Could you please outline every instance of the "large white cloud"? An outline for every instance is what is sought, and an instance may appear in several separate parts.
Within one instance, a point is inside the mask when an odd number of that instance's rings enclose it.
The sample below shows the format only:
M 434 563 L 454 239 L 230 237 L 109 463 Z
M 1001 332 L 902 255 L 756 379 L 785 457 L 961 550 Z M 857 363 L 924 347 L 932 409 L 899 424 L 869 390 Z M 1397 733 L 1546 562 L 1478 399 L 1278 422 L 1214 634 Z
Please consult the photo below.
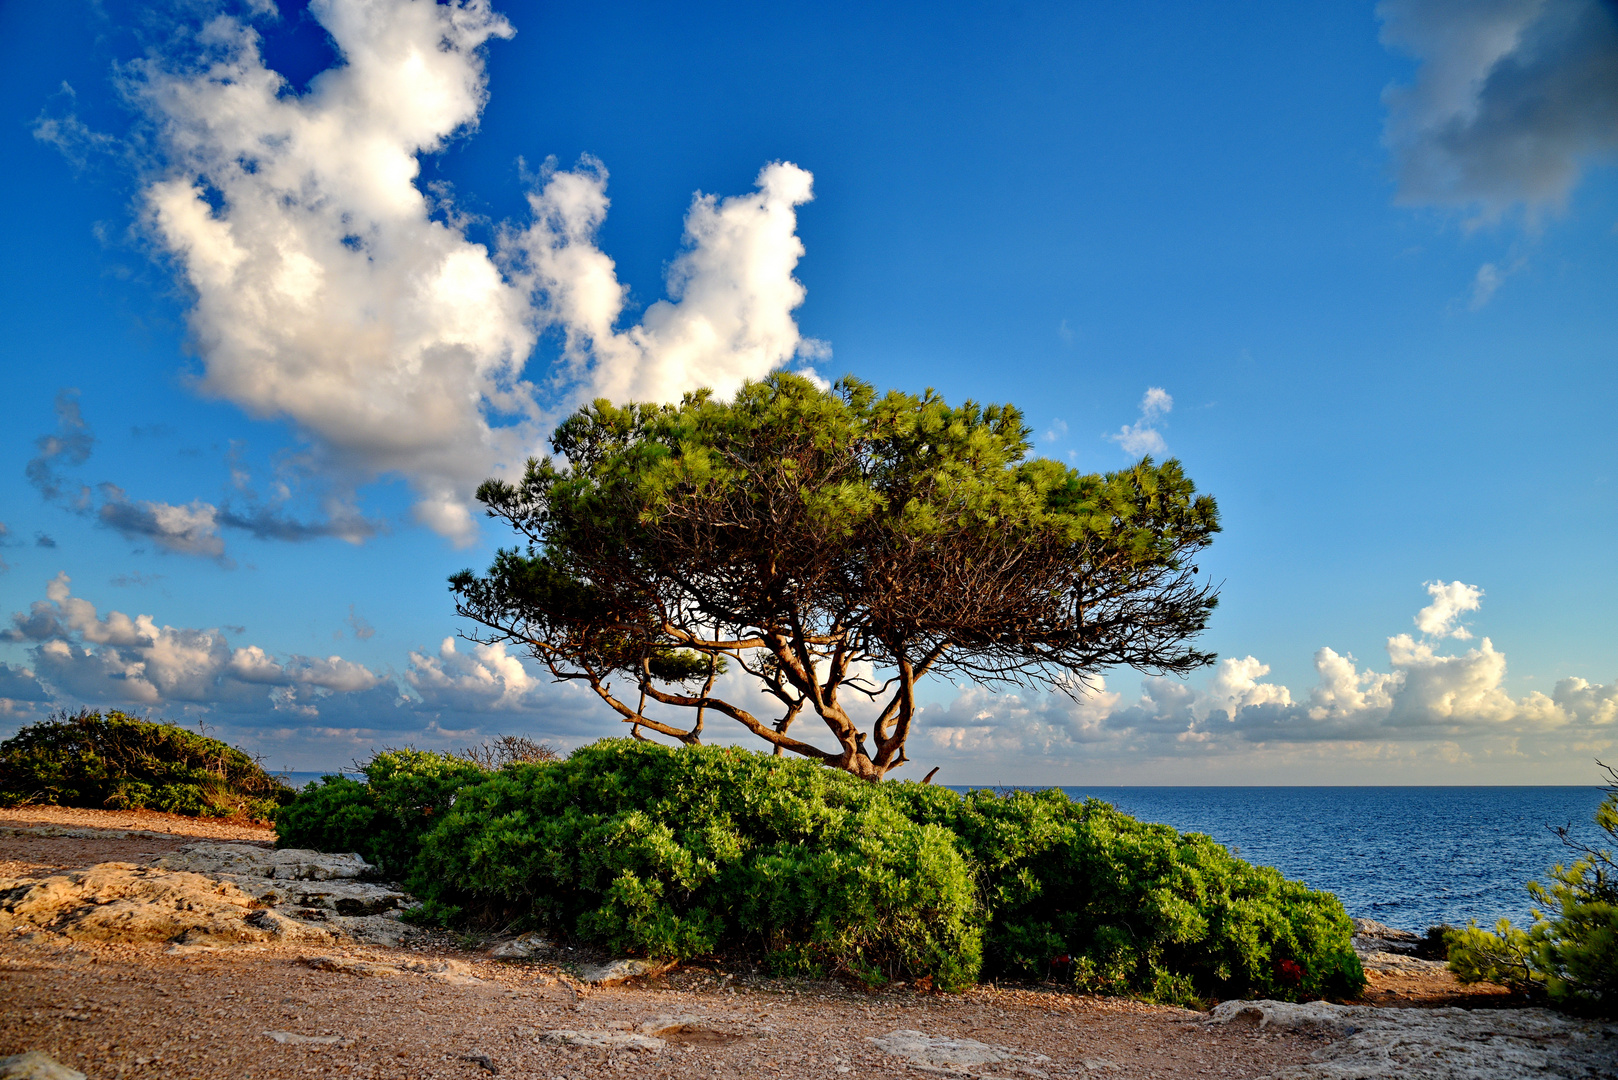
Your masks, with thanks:
M 543 297 L 548 315 L 564 329 L 570 372 L 587 393 L 616 400 L 669 401 L 697 385 L 710 386 L 723 396 L 796 355 L 816 356 L 823 346 L 803 339 L 790 313 L 802 303 L 806 290 L 791 276 L 805 249 L 796 235 L 796 207 L 812 199 L 812 175 L 788 162 L 769 165 L 758 174 L 756 194 L 722 199 L 698 195 L 686 217 L 685 248 L 667 274 L 670 298 L 649 306 L 638 326 L 617 331 L 627 291 L 616 279 L 614 263 L 594 245 L 607 208 L 605 167 L 588 160 L 576 171 L 556 173 L 529 199 L 535 221 L 525 232 L 508 236 L 508 251 L 520 258 L 518 278 Z
M 589 160 L 574 171 L 552 172 L 532 200 L 533 224 L 504 226 L 502 252 L 473 241 L 453 207 L 421 190 L 419 158 L 476 127 L 488 93 L 482 46 L 515 31 L 485 0 L 314 0 L 309 10 L 329 33 L 343 62 L 315 76 L 301 96 L 263 62 L 252 26 L 220 16 L 187 42 L 190 51 L 151 59 L 133 67 L 128 90 L 156 127 L 162 174 L 142 191 L 151 230 L 175 259 L 194 296 L 189 322 L 203 361 L 200 390 L 233 401 L 255 416 L 291 418 L 314 443 L 330 474 L 354 485 L 386 472 L 407 476 L 417 493 L 417 517 L 445 535 L 466 539 L 473 527 L 466 503 L 478 480 L 535 452 L 560 410 L 591 396 L 668 400 L 701 385 L 728 391 L 815 347 L 801 339 L 792 314 L 805 295 L 791 274 L 802 253 L 794 208 L 810 198 L 811 175 L 784 162 L 764 168 L 755 194 L 721 200 L 697 195 L 686 221 L 686 249 L 670 267 L 670 300 L 651 305 L 638 326 L 619 329 L 625 291 L 593 239 L 607 209 L 605 170 Z M 554 328 L 566 341 L 566 365 L 534 386 L 523 371 L 539 335 Z
M 1491 215 L 1519 203 L 1532 209 L 1562 205 L 1588 165 L 1618 153 L 1618 12 L 1608 0 L 1385 0 L 1379 5 L 1384 43 L 1421 60 L 1414 83 L 1389 89 L 1386 140 L 1393 154 L 1401 198 L 1414 203 L 1476 207 Z

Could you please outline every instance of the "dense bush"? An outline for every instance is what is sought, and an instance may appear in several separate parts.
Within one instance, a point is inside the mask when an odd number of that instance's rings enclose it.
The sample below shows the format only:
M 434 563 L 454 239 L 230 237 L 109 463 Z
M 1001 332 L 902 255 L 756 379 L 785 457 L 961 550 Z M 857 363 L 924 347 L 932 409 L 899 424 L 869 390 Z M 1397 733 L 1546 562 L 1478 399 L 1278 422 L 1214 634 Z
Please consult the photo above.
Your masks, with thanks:
M 1352 925 L 1337 898 L 1286 879 L 1274 868 L 1250 865 L 1204 835 L 1180 833 L 1168 826 L 1140 822 L 1095 799 L 1076 804 L 1056 790 L 998 795 L 981 789 L 961 796 L 944 789 L 906 783 L 892 786 L 888 794 L 914 820 L 942 825 L 955 833 L 976 870 L 991 917 L 986 945 L 991 969 L 1034 975 L 1046 973 L 1053 958 L 1065 956 L 1076 985 L 1084 989 L 1184 1002 L 1203 997 L 1260 996 L 1295 999 L 1348 995 L 1363 987 L 1364 975 L 1350 944 Z
M 402 873 L 436 918 L 548 927 L 620 950 L 674 958 L 725 953 L 761 956 L 775 972 L 850 971 L 872 980 L 930 976 L 939 987 L 961 987 L 987 972 L 1070 977 L 1081 988 L 1178 1001 L 1246 993 L 1291 997 L 1352 993 L 1364 980 L 1349 943 L 1351 926 L 1338 901 L 1235 858 L 1207 838 L 1138 822 L 1099 802 L 1073 803 L 1058 792 L 965 795 L 915 784 L 870 784 L 812 763 L 714 747 L 668 748 L 630 740 L 607 740 L 579 750 L 566 760 L 473 771 L 465 761 L 413 751 L 378 755 L 363 784 L 334 777 L 310 788 L 277 819 L 282 844 L 356 849 Z
M 1449 935 L 1449 966 L 1463 982 L 1489 981 L 1544 994 L 1551 1003 L 1570 1011 L 1618 1016 L 1618 864 L 1611 849 L 1595 849 L 1573 841 L 1568 829 L 1555 830 L 1579 856 L 1569 865 L 1554 865 L 1549 886 L 1529 881 L 1527 888 L 1536 902 L 1533 925 L 1527 931 L 1513 926 L 1509 919 L 1501 919 L 1493 933 L 1473 925 Z M 1594 821 L 1608 836 L 1618 838 L 1618 784 L 1614 784 L 1598 808 Z
M 267 773 L 253 758 L 223 742 L 170 724 L 141 721 L 116 711 L 63 715 L 26 727 L 0 745 L 0 805 L 41 804 L 110 809 L 148 809 L 195 816 L 245 816 L 263 820 L 294 798 L 293 789 Z
M 421 839 L 448 811 L 458 791 L 490 779 L 490 772 L 472 761 L 460 757 L 410 749 L 390 749 L 377 754 L 363 768 L 365 784 L 341 775 L 327 775 L 318 783 L 310 783 L 292 804 L 281 809 L 275 817 L 280 846 L 360 853 L 384 873 L 396 877 L 408 876 L 419 852 Z

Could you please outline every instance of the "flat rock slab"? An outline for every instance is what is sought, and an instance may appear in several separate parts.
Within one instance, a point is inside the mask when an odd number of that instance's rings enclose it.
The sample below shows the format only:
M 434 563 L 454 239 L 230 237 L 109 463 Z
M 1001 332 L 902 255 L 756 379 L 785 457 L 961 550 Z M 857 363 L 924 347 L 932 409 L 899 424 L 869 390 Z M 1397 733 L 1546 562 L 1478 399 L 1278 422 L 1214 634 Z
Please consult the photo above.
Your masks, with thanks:
M 626 958 L 584 967 L 580 975 L 582 981 L 589 984 L 610 985 L 623 982 L 632 978 L 653 976 L 671 970 L 677 965 L 673 962 L 665 962 Z
M 0 1080 L 87 1080 L 86 1074 L 63 1065 L 44 1052 L 35 1050 L 0 1059 Z
M 395 946 L 421 932 L 398 918 L 412 898 L 392 886 L 355 880 L 355 875 L 372 869 L 356 855 L 330 855 L 294 849 L 275 851 L 242 844 L 208 843 L 189 845 L 149 866 L 114 861 L 42 877 L 0 878 L 0 930 L 35 928 L 83 941 L 171 942 L 181 947 L 220 947 L 280 943 L 331 944 L 348 941 Z
M 1321 1001 L 1299 1004 L 1267 1001 L 1228 1001 L 1214 1008 L 1207 1022 L 1323 1034 L 1335 1040 L 1313 1053 L 1313 1061 L 1269 1074 L 1268 1080 L 1368 1080 L 1407 1075 L 1432 1080 L 1518 1080 L 1522 1078 L 1618 1078 L 1618 1024 L 1577 1020 L 1541 1008 L 1470 1010 L 1457 1008 L 1407 1009 L 1339 1005 Z
M 972 1076 L 987 1075 L 1026 1075 L 1040 1077 L 1048 1075 L 1037 1066 L 1050 1065 L 1051 1059 L 1046 1056 L 969 1039 L 935 1036 L 911 1029 L 900 1029 L 868 1040 L 889 1054 L 907 1059 L 919 1066 L 932 1070 Z
M 647 1053 L 654 1053 L 663 1049 L 667 1045 L 663 1039 L 637 1032 L 611 1029 L 554 1029 L 543 1032 L 540 1037 L 541 1041 L 549 1043 L 612 1050 L 630 1050 Z
M 313 969 L 372 978 L 402 977 L 408 974 L 420 975 L 454 985 L 475 985 L 483 981 L 471 974 L 468 965 L 455 960 L 441 961 L 412 960 L 397 964 L 391 964 L 337 956 L 300 957 L 300 963 Z
M 204 842 L 190 845 L 159 860 L 158 865 L 166 869 L 187 871 L 212 875 L 231 874 L 282 881 L 323 881 L 358 878 L 375 873 L 376 869 L 356 853 L 332 854 L 305 849 L 268 849 L 245 844 Z
M 270 1030 L 262 1033 L 267 1037 L 278 1043 L 292 1045 L 335 1045 L 345 1043 L 345 1038 L 340 1035 L 306 1035 L 292 1032 L 276 1030 Z
M 332 940 L 331 932 L 292 920 L 269 920 L 272 912 L 259 910 L 255 899 L 234 884 L 194 873 L 163 871 L 127 863 L 102 863 L 85 869 L 49 875 L 43 878 L 0 879 L 0 930 L 34 926 L 83 941 L 181 941 L 188 944 L 250 943 L 277 940 Z
M 1362 968 L 1367 971 L 1403 973 L 1443 973 L 1449 970 L 1446 961 L 1427 960 L 1395 951 L 1373 950 L 1358 953 Z

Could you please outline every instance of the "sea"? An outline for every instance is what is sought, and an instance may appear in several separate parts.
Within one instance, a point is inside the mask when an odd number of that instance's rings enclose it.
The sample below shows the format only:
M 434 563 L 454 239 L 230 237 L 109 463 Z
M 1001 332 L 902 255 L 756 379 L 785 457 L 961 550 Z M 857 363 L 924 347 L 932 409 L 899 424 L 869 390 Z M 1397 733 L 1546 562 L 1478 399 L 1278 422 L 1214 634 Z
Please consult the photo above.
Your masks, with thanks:
M 1437 923 L 1464 926 L 1471 919 L 1490 929 L 1503 916 L 1522 926 L 1531 923 L 1533 902 L 1524 885 L 1530 879 L 1545 881 L 1551 865 L 1570 863 L 1575 856 L 1553 834 L 1550 826 L 1571 826 L 1575 838 L 1596 847 L 1613 845 L 1591 820 L 1606 791 L 1598 786 L 1335 787 L 1063 787 L 1071 799 L 1098 798 L 1137 818 L 1207 835 L 1250 862 L 1276 867 L 1286 876 L 1335 894 L 1350 914 L 1418 933 Z
M 1335 894 L 1350 914 L 1419 933 L 1438 923 L 1463 926 L 1471 920 L 1490 928 L 1503 916 L 1522 926 L 1531 923 L 1533 902 L 1524 885 L 1531 879 L 1545 881 L 1551 865 L 1570 862 L 1574 856 L 1551 831 L 1552 826 L 1571 826 L 1575 837 L 1597 848 L 1612 843 L 1591 821 L 1605 789 L 1579 786 L 1171 787 L 1062 787 L 1070 799 L 1098 798 L 1139 819 L 1207 835 L 1250 862 L 1276 867 L 1286 876 Z M 282 773 L 297 788 L 320 777 L 321 772 Z

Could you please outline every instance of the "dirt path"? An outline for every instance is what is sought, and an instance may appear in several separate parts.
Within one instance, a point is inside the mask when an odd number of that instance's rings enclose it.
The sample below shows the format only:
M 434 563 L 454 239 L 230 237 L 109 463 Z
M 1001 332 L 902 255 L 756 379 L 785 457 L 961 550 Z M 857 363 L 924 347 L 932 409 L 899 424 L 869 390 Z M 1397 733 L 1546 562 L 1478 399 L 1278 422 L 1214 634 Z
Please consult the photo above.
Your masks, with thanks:
M 0 1056 L 38 1049 L 92 1077 L 283 1077 L 332 1074 L 376 1078 L 485 1077 L 584 1078 L 628 1073 L 659 1078 L 937 1076 L 871 1041 L 902 1031 L 989 1044 L 1011 1055 L 974 1073 L 993 1076 L 1258 1077 L 1306 1060 L 1331 1040 L 1327 1035 L 1204 1024 L 1203 1014 L 1036 987 L 984 987 L 962 995 L 923 994 L 904 989 L 874 992 L 830 982 L 797 982 L 695 968 L 615 988 L 582 988 L 557 965 L 497 961 L 443 938 L 412 948 L 368 946 L 193 948 L 79 941 L 21 928 L 0 938 Z M 0 812 L 0 876 L 33 876 L 110 860 L 146 863 L 197 839 L 269 842 L 268 830 L 156 815 L 37 809 Z M 662 1032 L 656 1052 L 635 1051 L 636 1030 Z

